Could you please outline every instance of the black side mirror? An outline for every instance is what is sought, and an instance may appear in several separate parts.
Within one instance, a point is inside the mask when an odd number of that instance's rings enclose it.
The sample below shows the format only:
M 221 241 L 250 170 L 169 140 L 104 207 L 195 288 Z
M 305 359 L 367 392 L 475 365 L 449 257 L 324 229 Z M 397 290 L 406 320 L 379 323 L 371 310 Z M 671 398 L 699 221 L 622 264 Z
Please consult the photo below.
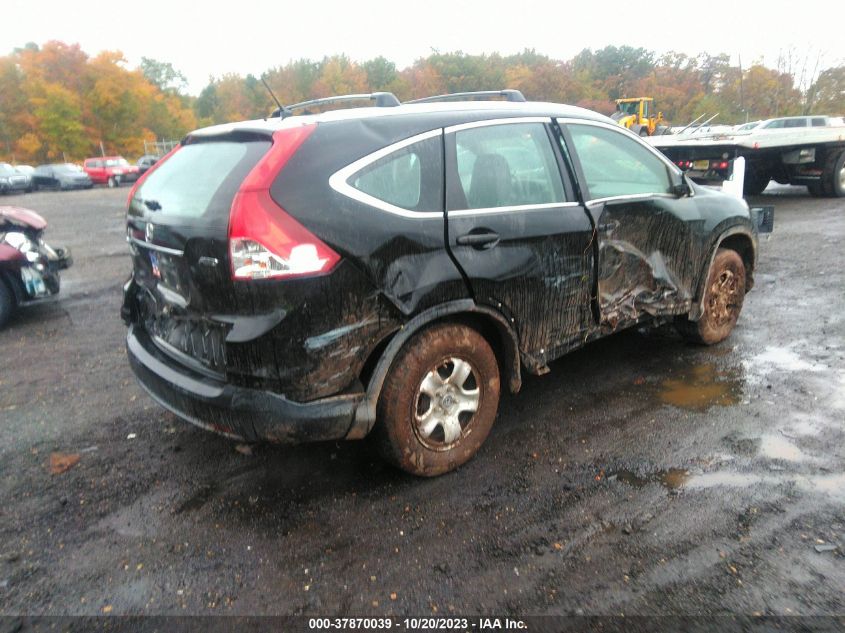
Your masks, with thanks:
M 682 181 L 674 184 L 672 188 L 672 192 L 676 197 L 681 198 L 690 195 L 690 189 L 688 185 L 684 179 Z

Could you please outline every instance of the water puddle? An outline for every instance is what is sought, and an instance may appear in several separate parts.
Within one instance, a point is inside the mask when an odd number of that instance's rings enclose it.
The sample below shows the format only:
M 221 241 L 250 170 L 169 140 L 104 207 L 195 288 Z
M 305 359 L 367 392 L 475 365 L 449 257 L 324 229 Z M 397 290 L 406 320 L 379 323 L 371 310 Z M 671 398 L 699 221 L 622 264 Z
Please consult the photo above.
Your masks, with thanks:
M 667 469 L 644 474 L 625 470 L 621 470 L 609 475 L 608 480 L 616 480 L 636 488 L 640 488 L 656 483 L 671 491 L 684 490 L 692 491 L 705 490 L 722 487 L 727 488 L 749 488 L 760 485 L 777 486 L 789 484 L 804 492 L 828 496 L 839 502 L 845 501 L 845 474 L 813 475 L 740 473 L 732 471 L 721 471 L 698 474 L 693 474 L 684 469 Z
M 699 411 L 705 411 L 713 406 L 732 406 L 741 402 L 743 381 L 736 369 L 728 369 L 718 370 L 713 363 L 703 363 L 693 367 L 689 373 L 677 378 L 664 380 L 658 392 L 659 399 L 665 404 L 669 404 L 681 408 Z
M 626 470 L 620 470 L 608 476 L 608 479 L 615 479 L 621 482 L 636 488 L 641 488 L 653 483 L 657 483 L 670 490 L 674 490 L 683 487 L 690 477 L 689 471 L 685 469 L 667 469 L 644 474 Z
M 759 485 L 779 485 L 790 484 L 804 492 L 828 496 L 839 502 L 845 501 L 845 474 L 818 475 L 758 474 L 731 472 L 714 472 L 691 477 L 685 486 L 687 490 L 704 490 L 718 487 L 739 488 L 746 488 Z
M 760 439 L 760 454 L 771 459 L 779 459 L 789 461 L 802 461 L 807 458 L 806 454 L 801 451 L 798 447 L 783 437 L 778 435 L 763 435 Z
M 828 368 L 824 365 L 808 362 L 802 358 L 796 353 L 787 347 L 767 346 L 764 351 L 742 362 L 746 369 L 752 374 L 759 376 L 764 376 L 772 370 L 777 370 L 785 372 L 819 372 Z

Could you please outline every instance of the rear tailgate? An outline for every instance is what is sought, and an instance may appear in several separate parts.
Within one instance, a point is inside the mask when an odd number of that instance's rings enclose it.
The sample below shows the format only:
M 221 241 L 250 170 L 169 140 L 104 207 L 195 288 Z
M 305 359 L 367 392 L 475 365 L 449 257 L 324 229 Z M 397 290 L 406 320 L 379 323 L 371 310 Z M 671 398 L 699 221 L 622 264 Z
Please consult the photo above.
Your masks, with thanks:
M 133 257 L 133 278 L 138 290 L 135 297 L 138 321 L 161 350 L 184 365 L 208 375 L 221 376 L 226 368 L 225 340 L 232 317 L 254 315 L 254 307 L 248 288 L 232 283 L 227 245 L 229 213 L 235 194 L 245 177 L 270 147 L 269 137 L 240 134 L 189 142 L 156 167 L 132 194 L 127 215 L 127 233 Z

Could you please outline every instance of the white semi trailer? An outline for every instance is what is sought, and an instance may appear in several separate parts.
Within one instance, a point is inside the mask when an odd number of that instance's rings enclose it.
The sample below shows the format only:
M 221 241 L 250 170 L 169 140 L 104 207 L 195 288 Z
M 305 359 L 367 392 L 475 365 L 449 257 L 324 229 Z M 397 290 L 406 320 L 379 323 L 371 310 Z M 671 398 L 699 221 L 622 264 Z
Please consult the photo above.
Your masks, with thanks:
M 772 179 L 781 184 L 805 185 L 813 196 L 845 197 L 845 126 L 841 118 L 805 116 L 766 120 L 751 130 L 735 130 L 704 134 L 683 134 L 654 136 L 645 139 L 679 166 L 696 182 L 713 185 L 742 182 L 742 190 L 745 195 L 759 195 Z M 772 124 L 780 121 L 793 123 L 782 126 Z M 736 173 L 740 165 L 744 165 L 744 172 Z

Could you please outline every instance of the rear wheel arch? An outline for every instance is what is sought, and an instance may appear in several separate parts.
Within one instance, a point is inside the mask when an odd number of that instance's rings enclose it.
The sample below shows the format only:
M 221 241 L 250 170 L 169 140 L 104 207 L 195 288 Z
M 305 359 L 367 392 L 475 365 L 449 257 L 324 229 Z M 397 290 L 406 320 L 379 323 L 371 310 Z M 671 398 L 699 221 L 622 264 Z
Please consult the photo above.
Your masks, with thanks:
M 490 345 L 497 359 L 502 380 L 506 380 L 512 393 L 516 393 L 521 388 L 521 370 L 517 335 L 505 317 L 493 309 L 468 299 L 454 301 L 428 310 L 415 317 L 392 335 L 384 338 L 373 349 L 363 367 L 361 378 L 366 390 L 366 397 L 356 410 L 355 421 L 347 438 L 354 439 L 364 437 L 374 426 L 378 401 L 388 373 L 400 351 L 413 336 L 435 325 L 447 323 L 455 323 L 467 326 L 479 332 Z
M 754 240 L 749 230 L 744 227 L 733 227 L 720 234 L 713 244 L 708 254 L 705 264 L 699 272 L 694 301 L 688 318 L 694 321 L 702 315 L 706 280 L 716 254 L 720 248 L 735 250 L 742 258 L 746 273 L 746 281 L 745 288 L 746 294 L 753 286 L 753 273 L 756 267 L 757 251 Z

